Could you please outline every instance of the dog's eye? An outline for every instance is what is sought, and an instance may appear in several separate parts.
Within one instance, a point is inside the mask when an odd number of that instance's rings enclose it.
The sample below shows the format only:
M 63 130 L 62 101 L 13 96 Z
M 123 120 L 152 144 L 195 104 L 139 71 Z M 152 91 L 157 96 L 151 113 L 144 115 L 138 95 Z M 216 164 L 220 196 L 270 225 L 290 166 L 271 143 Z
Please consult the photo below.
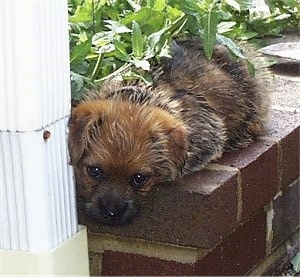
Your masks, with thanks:
M 140 186 L 144 184 L 148 181 L 149 178 L 150 177 L 144 174 L 138 173 L 134 175 L 133 175 L 131 179 L 131 181 L 132 185 L 136 187 Z
M 98 167 L 94 166 L 88 166 L 87 169 L 87 171 L 90 177 L 97 181 L 99 181 L 101 178 L 102 180 L 103 174 L 102 170 Z

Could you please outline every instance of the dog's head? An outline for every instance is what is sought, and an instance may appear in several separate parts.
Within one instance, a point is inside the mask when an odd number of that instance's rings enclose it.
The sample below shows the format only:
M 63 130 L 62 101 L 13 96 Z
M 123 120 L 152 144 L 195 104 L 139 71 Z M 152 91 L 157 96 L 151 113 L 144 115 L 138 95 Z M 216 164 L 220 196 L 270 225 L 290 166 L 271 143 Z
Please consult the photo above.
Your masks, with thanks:
M 181 175 L 181 171 L 184 164 L 187 151 L 187 130 L 181 121 L 160 108 L 139 105 L 124 101 L 110 100 L 94 100 L 81 103 L 73 110 L 70 121 L 69 138 L 68 142 L 71 162 L 75 170 L 76 181 L 78 197 L 85 203 L 87 213 L 96 221 L 106 224 L 117 225 L 128 224 L 137 216 L 140 203 L 150 190 L 159 183 L 167 181 L 174 180 Z

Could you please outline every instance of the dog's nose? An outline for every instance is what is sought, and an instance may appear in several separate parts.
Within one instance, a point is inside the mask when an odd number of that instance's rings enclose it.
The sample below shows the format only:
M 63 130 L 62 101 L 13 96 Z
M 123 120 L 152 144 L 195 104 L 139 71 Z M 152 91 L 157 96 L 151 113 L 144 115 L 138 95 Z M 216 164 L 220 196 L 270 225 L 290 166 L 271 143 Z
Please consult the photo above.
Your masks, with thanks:
M 102 206 L 102 211 L 104 218 L 108 219 L 109 220 L 115 221 L 121 219 L 124 214 L 127 208 L 128 204 L 126 203 L 122 204 L 115 205 L 117 204 L 112 205 L 108 205 Z

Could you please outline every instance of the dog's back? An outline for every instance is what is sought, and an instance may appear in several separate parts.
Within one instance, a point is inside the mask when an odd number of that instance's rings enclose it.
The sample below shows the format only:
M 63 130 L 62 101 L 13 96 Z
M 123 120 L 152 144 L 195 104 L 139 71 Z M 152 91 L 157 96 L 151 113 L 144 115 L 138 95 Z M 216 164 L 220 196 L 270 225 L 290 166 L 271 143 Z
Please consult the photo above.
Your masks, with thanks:
M 191 40 L 186 41 L 179 41 L 173 47 L 173 58 L 166 62 L 164 73 L 158 81 L 159 84 L 166 84 L 172 87 L 173 91 L 182 95 L 187 94 L 201 102 L 205 101 L 212 108 L 214 113 L 223 121 L 225 125 L 227 138 L 225 146 L 226 150 L 230 150 L 239 147 L 247 146 L 252 140 L 263 132 L 263 125 L 267 119 L 270 102 L 268 91 L 262 87 L 257 79 L 251 77 L 245 65 L 242 61 L 235 61 L 225 47 L 221 45 L 215 46 L 212 59 L 209 61 L 205 58 L 203 48 L 199 41 Z
M 227 49 L 221 45 L 215 46 L 211 60 L 205 59 L 203 48 L 199 41 L 187 40 L 174 43 L 172 59 L 166 60 L 163 72 L 156 80 L 158 92 L 165 87 L 170 87 L 172 92 L 172 98 L 180 102 L 182 110 L 181 115 L 189 130 L 189 149 L 183 173 L 187 173 L 198 168 L 202 168 L 206 163 L 221 156 L 223 152 L 246 146 L 263 133 L 264 124 L 267 119 L 270 102 L 268 92 L 261 88 L 257 80 L 251 77 L 244 63 L 233 59 Z
M 135 85 L 112 85 L 104 86 L 101 90 L 89 95 L 87 99 L 106 99 L 128 101 L 146 106 L 153 106 L 163 109 L 184 122 L 188 131 L 188 148 L 185 165 L 182 171 L 185 174 L 196 169 L 200 169 L 207 163 L 220 157 L 223 152 L 246 146 L 263 133 L 264 126 L 267 116 L 270 102 L 268 92 L 260 88 L 256 80 L 251 77 L 244 63 L 233 59 L 226 48 L 220 45 L 215 46 L 212 59 L 208 60 L 205 58 L 203 48 L 200 41 L 192 40 L 174 42 L 172 49 L 172 59 L 166 59 L 162 71 L 154 77 L 154 85 L 151 89 L 139 84 Z

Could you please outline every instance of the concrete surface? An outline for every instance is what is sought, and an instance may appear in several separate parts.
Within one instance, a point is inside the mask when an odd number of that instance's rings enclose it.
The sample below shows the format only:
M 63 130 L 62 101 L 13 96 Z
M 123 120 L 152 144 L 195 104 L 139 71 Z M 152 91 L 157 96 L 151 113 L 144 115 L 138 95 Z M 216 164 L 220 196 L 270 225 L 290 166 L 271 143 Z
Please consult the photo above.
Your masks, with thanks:
M 280 43 L 289 43 L 293 42 L 294 48 L 287 49 L 284 55 L 296 57 L 292 62 L 290 59 L 284 59 L 286 57 L 282 57 L 283 59 L 277 59 L 282 53 L 278 50 L 277 54 L 275 52 L 273 57 L 270 55 L 265 55 L 265 59 L 277 61 L 277 64 L 273 65 L 269 69 L 265 69 L 264 80 L 266 82 L 266 86 L 269 87 L 272 93 L 272 105 L 275 106 L 285 107 L 294 110 L 300 111 L 300 59 L 296 58 L 300 56 L 295 47 L 300 44 L 300 34 L 286 34 L 281 37 L 266 38 L 265 42 L 269 45 Z M 294 42 L 298 42 L 297 44 Z

